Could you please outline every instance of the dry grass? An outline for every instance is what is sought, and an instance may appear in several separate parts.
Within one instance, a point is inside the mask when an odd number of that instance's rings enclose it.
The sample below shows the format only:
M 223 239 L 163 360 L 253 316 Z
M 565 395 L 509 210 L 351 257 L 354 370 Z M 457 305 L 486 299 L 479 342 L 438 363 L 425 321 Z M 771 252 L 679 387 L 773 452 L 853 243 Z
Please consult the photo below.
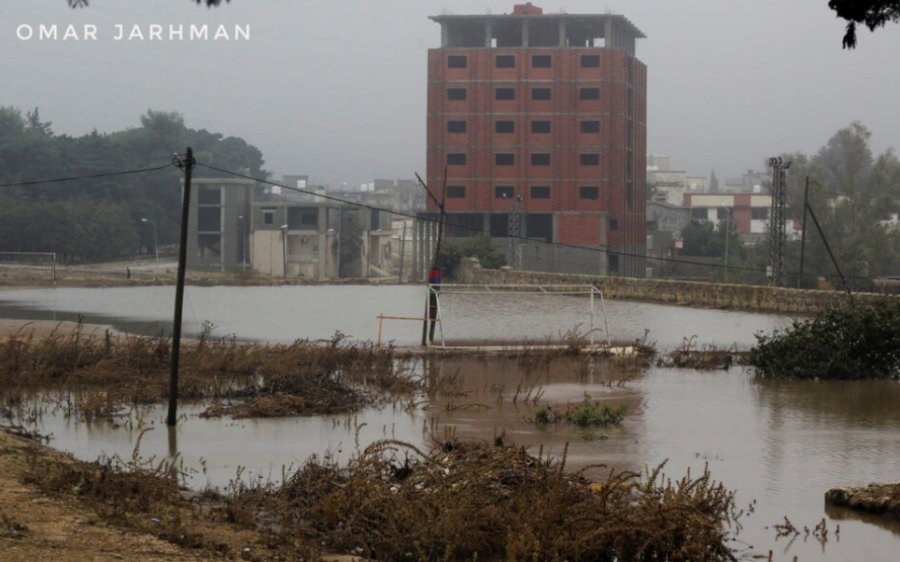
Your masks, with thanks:
M 52 495 L 75 499 L 92 509 L 106 522 L 146 532 L 178 544 L 225 557 L 258 560 L 318 560 L 323 552 L 358 555 L 370 560 L 471 561 L 527 561 L 540 560 L 603 561 L 626 560 L 713 561 L 736 560 L 727 543 L 737 522 L 733 493 L 711 479 L 709 472 L 672 481 L 661 475 L 660 468 L 646 474 L 618 473 L 593 483 L 584 476 L 588 468 L 571 474 L 565 470 L 565 454 L 558 461 L 505 443 L 501 435 L 492 444 L 465 443 L 449 438 L 425 452 L 410 444 L 392 440 L 375 442 L 345 464 L 313 458 L 280 485 L 245 485 L 239 474 L 225 493 L 188 493 L 179 488 L 177 465 L 140 460 L 137 446 L 131 459 L 106 458 L 87 464 L 33 446 L 24 480 Z
M 232 339 L 211 339 L 203 337 L 182 347 L 179 378 L 179 394 L 182 399 L 213 401 L 206 415 L 262 416 L 303 415 L 351 412 L 386 392 L 410 393 L 418 386 L 405 372 L 393 349 L 345 342 L 343 335 L 338 334 L 326 343 L 301 340 L 289 345 L 264 345 L 240 343 Z M 69 413 L 91 418 L 116 416 L 131 406 L 161 402 L 167 399 L 171 343 L 169 339 L 106 335 L 102 337 L 85 336 L 80 328 L 67 335 L 53 333 L 47 338 L 35 338 L 31 333 L 18 334 L 0 342 L 0 384 L 4 389 L 3 411 L 11 411 L 21 403 L 21 396 L 40 390 L 52 390 L 59 405 Z
M 276 490 L 240 490 L 230 501 L 241 506 L 250 521 L 257 512 L 271 515 L 263 525 L 286 536 L 307 536 L 330 551 L 357 554 L 376 560 L 425 560 L 430 561 L 499 560 L 514 561 L 537 560 L 734 560 L 727 546 L 727 524 L 734 519 L 734 495 L 706 474 L 673 482 L 661 477 L 658 470 L 644 477 L 630 473 L 611 475 L 603 485 L 593 485 L 580 473 L 565 473 L 564 462 L 533 456 L 523 449 L 506 445 L 500 437 L 494 444 L 461 443 L 453 440 L 440 443 L 426 453 L 409 444 L 388 440 L 372 444 L 346 465 L 312 459 Z
M 681 347 L 659 357 L 657 361 L 657 366 L 664 367 L 686 368 L 704 370 L 727 369 L 734 364 L 741 364 L 746 363 L 748 352 L 739 351 L 734 348 L 723 349 L 709 344 L 697 345 L 696 335 L 684 339 Z

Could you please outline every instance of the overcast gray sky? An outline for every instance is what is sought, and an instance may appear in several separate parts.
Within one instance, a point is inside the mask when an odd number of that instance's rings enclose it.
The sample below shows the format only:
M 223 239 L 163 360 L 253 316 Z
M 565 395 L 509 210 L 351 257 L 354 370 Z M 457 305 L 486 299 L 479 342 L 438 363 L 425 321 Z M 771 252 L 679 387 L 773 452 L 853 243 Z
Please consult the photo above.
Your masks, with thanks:
M 0 105 L 29 109 L 38 106 L 57 134 L 82 135 L 94 129 L 105 132 L 136 126 L 146 109 L 179 111 L 190 126 L 242 137 L 262 150 L 269 170 L 277 174 L 306 173 L 316 182 L 357 184 L 378 177 L 409 177 L 425 168 L 426 49 L 439 46 L 439 26 L 426 18 L 441 13 L 510 13 L 515 0 L 237 0 L 212 10 L 185 0 L 91 0 L 89 9 L 69 10 L 65 0 L 1 0 L 0 9 Z M 827 0 L 533 0 L 547 12 L 598 13 L 609 11 L 625 15 L 648 36 L 638 43 L 638 57 L 648 65 L 648 151 L 671 155 L 674 166 L 702 176 L 715 169 L 720 179 L 763 166 L 764 157 L 786 151 L 816 152 L 836 130 L 858 119 L 871 128 L 876 151 L 900 145 L 900 80 L 896 68 L 900 45 L 900 26 L 892 25 L 873 34 L 863 29 L 855 52 L 840 49 L 844 24 L 827 7 Z M 149 25 L 205 24 L 250 25 L 250 41 L 114 41 L 115 24 L 140 25 L 146 35 Z M 64 25 L 97 25 L 97 40 L 22 41 L 16 36 L 19 26 Z

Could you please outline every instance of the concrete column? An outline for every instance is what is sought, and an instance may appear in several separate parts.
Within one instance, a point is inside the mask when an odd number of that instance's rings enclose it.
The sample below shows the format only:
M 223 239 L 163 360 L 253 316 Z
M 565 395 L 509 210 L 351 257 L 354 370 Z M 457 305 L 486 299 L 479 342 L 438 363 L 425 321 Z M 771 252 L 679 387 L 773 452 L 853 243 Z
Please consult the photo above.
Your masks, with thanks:
M 522 19 L 522 47 L 527 49 L 529 41 L 529 28 L 527 19 Z
M 441 26 L 441 48 L 448 48 L 449 39 L 449 35 L 448 24 L 442 21 Z
M 559 44 L 559 48 L 565 48 L 567 45 L 567 22 L 561 17 L 558 22 Z
M 492 40 L 493 22 L 490 20 L 485 20 L 485 42 L 484 46 L 489 49 L 492 45 Z

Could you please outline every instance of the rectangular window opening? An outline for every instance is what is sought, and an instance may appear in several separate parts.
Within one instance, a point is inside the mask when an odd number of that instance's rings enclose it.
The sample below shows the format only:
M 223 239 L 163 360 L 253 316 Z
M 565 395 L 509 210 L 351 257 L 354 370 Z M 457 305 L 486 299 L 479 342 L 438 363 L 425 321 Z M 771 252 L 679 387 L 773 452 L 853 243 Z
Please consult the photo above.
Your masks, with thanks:
M 596 120 L 585 120 L 580 122 L 580 132 L 589 134 L 594 133 L 600 133 L 600 121 Z
M 467 56 L 463 55 L 449 55 L 447 60 L 447 64 L 448 68 L 467 68 Z
M 550 199 L 550 186 L 538 185 L 534 185 L 530 187 L 530 199 Z
M 466 163 L 466 153 L 448 153 L 446 156 L 446 163 L 448 166 L 465 165 Z
M 530 160 L 532 166 L 550 166 L 550 153 L 532 153 Z
M 466 128 L 467 122 L 464 120 L 452 120 L 447 122 L 447 133 L 466 133 Z
M 531 96 L 532 100 L 551 100 L 551 88 L 532 88 L 531 92 Z
M 510 166 L 514 165 L 514 154 L 510 153 L 496 153 L 495 156 L 495 165 L 502 166 Z
M 584 100 L 600 100 L 600 89 L 593 87 L 589 87 L 587 88 L 579 88 L 579 99 Z
M 496 55 L 495 62 L 495 68 L 515 68 L 515 55 Z
M 580 60 L 580 66 L 583 68 L 595 68 L 600 66 L 600 55 L 581 55 Z
M 552 63 L 551 62 L 551 55 L 540 54 L 542 55 L 532 55 L 532 68 L 550 68 Z
M 217 187 L 200 187 L 197 194 L 197 198 L 198 204 L 212 204 L 216 205 L 221 204 L 221 189 Z
M 599 166 L 599 154 L 595 153 L 584 153 L 579 155 L 579 161 L 580 165 L 585 166 Z
M 510 120 L 499 120 L 495 122 L 495 133 L 514 133 L 515 129 L 515 122 Z
M 500 199 L 511 199 L 514 195 L 514 186 L 495 186 L 495 198 Z
M 447 185 L 447 198 L 465 198 L 466 192 L 466 187 L 463 185 Z
M 531 132 L 540 134 L 541 133 L 551 133 L 551 121 L 540 121 L 532 121 L 531 126 Z
M 599 197 L 599 186 L 579 186 L 579 198 L 589 200 L 597 200 Z
M 515 88 L 510 88 L 504 87 L 502 88 L 496 88 L 495 93 L 495 100 L 515 100 Z
M 466 88 L 447 88 L 447 99 L 453 101 L 459 101 L 467 99 L 467 92 Z

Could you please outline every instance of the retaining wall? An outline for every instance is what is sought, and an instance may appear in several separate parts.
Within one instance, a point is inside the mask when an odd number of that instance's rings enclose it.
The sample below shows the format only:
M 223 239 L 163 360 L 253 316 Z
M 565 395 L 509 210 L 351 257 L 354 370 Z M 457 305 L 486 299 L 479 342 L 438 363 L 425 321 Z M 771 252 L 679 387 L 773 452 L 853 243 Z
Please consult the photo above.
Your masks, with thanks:
M 835 291 L 793 289 L 764 286 L 728 284 L 664 279 L 650 279 L 573 274 L 520 271 L 506 267 L 498 270 L 482 268 L 476 258 L 463 258 L 457 273 L 457 282 L 469 284 L 575 284 L 593 285 L 602 291 L 605 297 L 616 299 L 630 299 L 688 306 L 747 310 L 752 311 L 802 314 L 815 312 L 830 305 L 846 302 L 847 293 Z M 858 302 L 870 302 L 885 296 L 872 293 L 854 293 L 854 299 Z

